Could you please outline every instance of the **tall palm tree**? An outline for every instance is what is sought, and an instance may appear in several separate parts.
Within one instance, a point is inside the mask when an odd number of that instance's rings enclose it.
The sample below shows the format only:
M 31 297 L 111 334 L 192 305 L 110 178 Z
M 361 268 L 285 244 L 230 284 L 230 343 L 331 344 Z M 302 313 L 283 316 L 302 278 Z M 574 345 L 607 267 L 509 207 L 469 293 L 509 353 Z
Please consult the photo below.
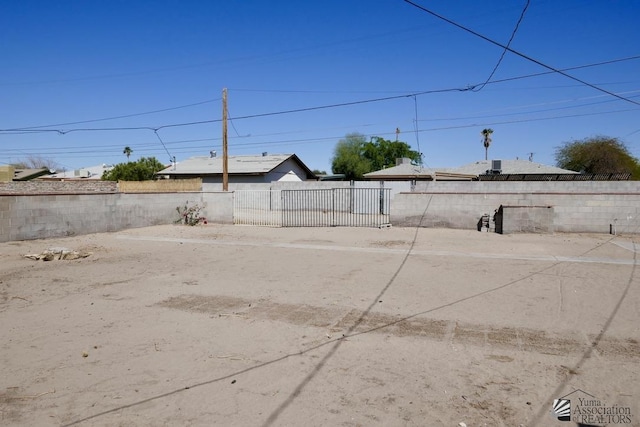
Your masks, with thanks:
M 486 128 L 481 131 L 481 135 L 483 136 L 483 142 L 485 149 L 485 160 L 488 160 L 488 149 L 492 141 L 491 136 L 494 131 L 490 128 Z
M 131 154 L 133 151 L 129 146 L 126 146 L 123 151 L 123 154 L 125 154 L 127 158 L 128 161 Z

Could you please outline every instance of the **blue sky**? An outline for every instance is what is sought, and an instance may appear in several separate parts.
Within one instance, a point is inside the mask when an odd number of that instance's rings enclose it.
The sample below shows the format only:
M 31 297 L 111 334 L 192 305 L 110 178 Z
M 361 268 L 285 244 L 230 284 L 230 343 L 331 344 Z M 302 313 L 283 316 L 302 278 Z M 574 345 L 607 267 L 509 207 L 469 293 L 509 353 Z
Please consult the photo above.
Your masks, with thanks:
M 3 60 L 0 69 L 0 165 L 35 156 L 51 159 L 67 170 L 126 161 L 122 148 L 132 147 L 132 159 L 154 156 L 166 164 L 173 155 L 177 160 L 221 150 L 222 88 L 228 88 L 229 154 L 295 153 L 310 167 L 329 171 L 335 144 L 349 132 L 395 140 L 397 127 L 400 139 L 423 153 L 426 166 L 453 167 L 485 158 L 480 132 L 486 126 L 495 130 L 488 157 L 499 159 L 527 158 L 553 165 L 555 148 L 566 141 L 600 135 L 619 137 L 636 157 L 640 156 L 640 60 L 640 1 L 532 0 L 512 41 L 511 49 L 557 70 L 586 66 L 565 72 L 610 94 L 568 78 L 508 51 L 487 86 L 481 86 L 498 62 L 503 49 L 401 0 L 245 1 L 199 1 L 139 0 L 35 1 L 4 2 L 0 16 L 0 46 Z M 414 0 L 417 4 L 505 46 L 527 1 L 443 1 Z

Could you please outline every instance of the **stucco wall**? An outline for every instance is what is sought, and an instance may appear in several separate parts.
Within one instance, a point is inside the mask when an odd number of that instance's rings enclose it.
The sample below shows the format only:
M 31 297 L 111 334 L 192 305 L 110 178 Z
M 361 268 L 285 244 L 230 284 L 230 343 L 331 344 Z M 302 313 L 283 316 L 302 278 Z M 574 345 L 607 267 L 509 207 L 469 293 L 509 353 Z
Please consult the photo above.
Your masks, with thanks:
M 202 214 L 214 223 L 232 223 L 232 193 L 194 193 L 114 194 L 0 195 L 0 241 L 26 240 L 103 232 L 110 232 L 130 228 L 172 223 L 179 217 L 176 208 L 186 203 L 204 206 Z

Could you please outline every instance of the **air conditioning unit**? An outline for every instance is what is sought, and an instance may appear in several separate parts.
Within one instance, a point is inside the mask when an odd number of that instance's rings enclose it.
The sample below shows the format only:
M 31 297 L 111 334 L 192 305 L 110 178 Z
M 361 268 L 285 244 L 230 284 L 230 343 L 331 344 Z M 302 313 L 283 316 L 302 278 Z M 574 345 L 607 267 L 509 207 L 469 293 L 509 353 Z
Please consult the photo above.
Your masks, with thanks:
M 79 170 L 75 170 L 74 172 L 74 176 L 82 178 L 88 178 L 91 176 L 91 172 L 89 170 L 85 169 L 81 169 Z
M 491 170 L 490 170 L 492 174 L 501 174 L 502 172 L 502 164 L 501 160 L 492 160 L 491 163 Z

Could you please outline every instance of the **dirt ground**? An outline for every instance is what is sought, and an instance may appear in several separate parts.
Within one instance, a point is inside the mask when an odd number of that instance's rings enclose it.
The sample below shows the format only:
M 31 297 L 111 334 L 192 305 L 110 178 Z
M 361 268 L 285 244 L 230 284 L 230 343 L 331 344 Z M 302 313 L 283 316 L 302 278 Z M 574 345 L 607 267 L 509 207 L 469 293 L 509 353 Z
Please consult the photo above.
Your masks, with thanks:
M 24 426 L 158 426 L 162 425 L 323 426 L 511 426 L 568 426 L 551 415 L 552 401 L 568 395 L 574 412 L 578 405 L 624 408 L 629 421 L 620 417 L 606 425 L 640 425 L 640 272 L 636 271 L 634 245 L 630 237 L 602 235 L 502 235 L 459 230 L 394 228 L 382 229 L 283 229 L 209 225 L 191 227 L 174 225 L 48 240 L 0 243 L 0 367 L 0 424 Z M 77 260 L 35 261 L 22 256 L 61 246 L 92 255 Z M 583 417 L 582 424 L 603 425 Z

